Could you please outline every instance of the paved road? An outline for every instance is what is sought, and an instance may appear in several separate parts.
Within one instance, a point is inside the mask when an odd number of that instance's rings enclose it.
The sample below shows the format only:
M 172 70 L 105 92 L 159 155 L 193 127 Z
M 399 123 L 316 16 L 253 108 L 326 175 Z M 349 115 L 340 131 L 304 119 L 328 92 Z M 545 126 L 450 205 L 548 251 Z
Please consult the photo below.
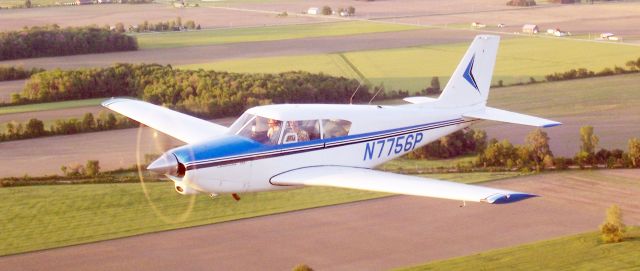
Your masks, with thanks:
M 91 67 L 108 66 L 114 63 L 153 63 L 179 65 L 213 62 L 222 60 L 248 58 L 278 56 L 317 54 L 351 51 L 409 47 L 430 44 L 436 44 L 456 42 L 470 42 L 477 32 L 457 30 L 427 29 L 406 31 L 365 34 L 345 36 L 322 37 L 285 40 L 252 42 L 176 48 L 154 49 L 125 52 L 81 55 L 60 57 L 51 57 L 5 61 L 0 61 L 0 65 L 9 66 L 13 65 L 27 67 L 41 67 L 47 69 L 59 68 L 70 69 L 81 67 Z
M 640 170 L 622 170 L 605 172 L 604 179 L 620 180 L 612 176 L 631 178 L 624 183 L 615 184 L 572 177 L 569 173 L 540 175 L 494 182 L 489 185 L 545 195 L 516 204 L 502 205 L 469 204 L 463 208 L 458 207 L 459 202 L 406 196 L 397 196 L 210 225 L 143 235 L 133 237 L 10 256 L 0 257 L 0 270 L 275 270 L 289 270 L 298 263 L 306 263 L 317 270 L 381 270 L 463 255 L 597 229 L 604 216 L 604 210 L 612 203 L 621 204 L 627 225 L 640 225 L 640 205 L 631 199 L 640 195 L 639 177 Z

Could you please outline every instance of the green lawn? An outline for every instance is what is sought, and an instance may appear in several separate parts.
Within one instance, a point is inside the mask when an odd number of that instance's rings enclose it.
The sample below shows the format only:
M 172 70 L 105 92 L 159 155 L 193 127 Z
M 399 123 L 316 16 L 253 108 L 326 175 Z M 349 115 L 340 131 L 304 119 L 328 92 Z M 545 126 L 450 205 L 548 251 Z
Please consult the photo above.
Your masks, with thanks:
M 12 106 L 8 106 L 0 107 L 0 115 L 5 114 L 19 113 L 39 111 L 54 110 L 71 108 L 91 106 L 95 106 L 100 105 L 101 102 L 108 98 L 96 98 L 94 99 L 88 99 L 57 102 L 46 103 L 32 104 Z
M 380 166 L 380 169 L 389 171 L 410 170 L 415 169 L 436 168 L 440 167 L 449 168 L 455 167 L 457 163 L 466 164 L 475 161 L 475 156 L 469 155 L 471 156 L 466 156 L 449 159 L 409 159 L 401 158 L 395 159 L 384 164 Z
M 265 41 L 328 36 L 338 36 L 369 33 L 380 32 L 389 32 L 416 29 L 420 29 L 421 27 L 408 26 L 374 22 L 352 21 L 347 22 L 339 22 L 293 25 L 221 29 L 181 32 L 146 33 L 133 35 L 137 37 L 139 46 L 143 49 L 181 47 L 230 43 Z
M 503 39 L 500 46 L 493 79 L 496 84 L 500 79 L 506 84 L 521 82 L 528 82 L 531 76 L 540 81 L 549 73 L 562 72 L 575 68 L 585 68 L 596 71 L 617 65 L 622 66 L 628 61 L 640 57 L 638 47 L 612 43 L 600 43 L 566 39 L 552 39 L 528 37 Z M 349 52 L 343 53 L 344 57 L 358 69 L 368 80 L 376 85 L 382 83 L 387 87 L 406 89 L 414 91 L 424 88 L 429 82 L 432 76 L 439 76 L 443 87 L 469 45 L 470 44 L 466 42 L 458 44 L 435 45 L 406 48 Z M 255 73 L 271 73 L 289 70 L 304 70 L 357 78 L 357 73 L 349 67 L 345 60 L 339 58 L 339 54 L 324 54 L 322 55 L 289 56 L 234 60 L 184 66 L 190 68 L 200 68 Z
M 414 267 L 398 269 L 397 270 L 415 271 L 420 270 L 545 270 L 636 270 L 640 265 L 640 227 L 628 228 L 627 236 L 630 238 L 622 243 L 606 244 L 602 243 L 597 232 L 593 232 L 533 243 L 509 248 L 494 250 L 473 255 L 434 262 Z
M 640 83 L 640 73 L 623 75 L 582 79 L 557 82 L 500 88 L 492 89 L 488 102 L 490 106 L 545 116 L 579 116 L 596 121 L 600 119 L 605 120 L 617 114 L 625 114 L 638 115 L 640 111 L 640 92 L 638 87 Z
M 58 2 L 64 3 L 65 2 L 75 2 L 71 0 L 31 0 L 32 5 L 34 6 L 43 5 L 47 6 L 54 5 Z M 0 3 L 0 7 L 4 8 L 11 7 L 22 6 L 25 4 L 25 0 L 1 0 Z
M 135 235 L 145 233 L 219 222 L 334 204 L 381 197 L 389 194 L 354 190 L 327 188 L 308 188 L 286 191 L 241 194 L 243 200 L 236 202 L 228 195 L 212 199 L 205 195 L 199 195 L 195 197 L 182 196 L 174 192 L 172 183 L 148 183 L 150 200 L 160 211 L 162 217 L 156 215 L 145 197 L 139 184 L 99 184 L 77 185 L 54 185 L 0 188 L 0 229 L 0 255 L 12 254 L 22 252 Z M 491 173 L 473 173 L 463 175 L 457 174 L 446 174 L 428 175 L 427 177 L 466 181 L 485 181 L 496 178 L 505 178 Z M 186 215 L 191 200 L 193 200 L 193 209 Z

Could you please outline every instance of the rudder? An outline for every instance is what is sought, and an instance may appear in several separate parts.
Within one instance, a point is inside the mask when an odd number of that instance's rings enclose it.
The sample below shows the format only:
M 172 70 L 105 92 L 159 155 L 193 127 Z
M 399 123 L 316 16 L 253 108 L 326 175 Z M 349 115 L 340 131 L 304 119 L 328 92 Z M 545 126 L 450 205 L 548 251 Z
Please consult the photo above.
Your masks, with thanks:
M 480 104 L 485 105 L 488 97 L 499 43 L 501 37 L 494 35 L 477 35 L 473 41 L 457 67 L 436 103 L 438 107 L 460 107 L 471 106 Z

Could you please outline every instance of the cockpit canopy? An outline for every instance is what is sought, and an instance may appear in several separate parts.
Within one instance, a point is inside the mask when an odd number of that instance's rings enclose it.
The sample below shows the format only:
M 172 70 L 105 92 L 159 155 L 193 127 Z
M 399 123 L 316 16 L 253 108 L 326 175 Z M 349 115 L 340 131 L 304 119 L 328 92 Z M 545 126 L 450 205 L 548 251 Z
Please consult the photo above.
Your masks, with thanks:
M 278 120 L 248 113 L 244 113 L 241 117 L 236 120 L 229 128 L 229 134 L 242 136 L 264 144 L 272 145 L 285 144 L 347 136 L 351 127 L 351 122 L 346 120 L 334 119 L 318 119 L 296 120 Z

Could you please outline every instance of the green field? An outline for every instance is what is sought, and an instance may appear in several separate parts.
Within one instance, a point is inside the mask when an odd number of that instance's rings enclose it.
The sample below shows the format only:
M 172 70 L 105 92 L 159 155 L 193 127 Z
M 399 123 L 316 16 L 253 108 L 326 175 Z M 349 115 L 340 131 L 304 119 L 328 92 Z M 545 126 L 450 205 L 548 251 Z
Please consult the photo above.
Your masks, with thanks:
M 147 184 L 151 201 L 161 212 L 163 218 L 157 215 L 146 199 L 139 184 L 54 185 L 0 188 L 0 228 L 0 255 L 12 254 L 22 252 L 135 235 L 145 233 L 219 222 L 302 209 L 367 199 L 381 197 L 389 194 L 354 190 L 327 188 L 306 188 L 297 190 L 242 194 L 242 201 L 236 202 L 228 195 L 212 199 L 205 195 L 199 195 L 195 197 L 182 196 L 174 192 L 172 183 L 164 182 Z M 508 176 L 499 176 L 489 173 L 475 173 L 466 175 L 448 174 L 428 175 L 433 178 L 484 181 Z M 183 217 L 192 199 L 193 209 L 187 217 Z
M 101 102 L 108 98 L 96 98 L 94 99 L 88 99 L 57 102 L 46 103 L 32 104 L 12 106 L 8 106 L 0 107 L 0 115 L 6 114 L 19 113 L 40 111 L 53 110 L 73 108 L 91 106 L 95 106 L 100 105 Z
M 60 2 L 64 3 L 65 2 L 75 2 L 71 0 L 63 1 L 65 0 L 31 0 L 32 5 L 35 6 L 41 5 L 46 6 L 56 5 L 56 3 Z M 11 7 L 22 6 L 25 4 L 25 0 L 1 0 L 0 3 L 0 7 L 5 8 Z
M 565 39 L 552 39 L 529 37 L 503 39 L 500 46 L 493 79 L 496 84 L 500 79 L 506 84 L 521 82 L 528 82 L 531 76 L 540 81 L 549 73 L 562 72 L 575 68 L 584 68 L 599 71 L 606 67 L 623 66 L 628 61 L 640 57 L 640 51 L 638 47 L 620 44 L 589 42 Z M 432 76 L 438 76 L 443 87 L 468 46 L 468 43 L 463 43 L 394 49 L 348 52 L 343 53 L 344 57 L 348 61 L 373 84 L 383 83 L 388 88 L 415 90 L 423 89 L 429 82 Z M 224 61 L 212 63 L 188 65 L 182 68 L 200 68 L 255 73 L 271 73 L 289 70 L 305 70 L 355 78 L 357 73 L 352 69 L 344 69 L 350 66 L 344 59 L 340 59 L 339 54 L 325 54 L 323 55 L 287 56 Z
M 640 265 L 640 227 L 628 228 L 627 236 L 630 238 L 622 243 L 606 244 L 602 243 L 597 232 L 587 233 L 508 248 L 489 251 L 473 255 L 445 260 L 408 268 L 396 269 L 408 271 L 429 270 L 560 270 L 637 270 Z
M 415 170 L 419 169 L 440 168 L 438 167 L 446 168 L 450 168 L 455 167 L 457 163 L 464 164 L 471 163 L 475 160 L 476 156 L 468 155 L 470 156 L 465 156 L 448 159 L 407 159 L 403 157 L 390 161 L 378 167 L 383 170 L 390 171 Z
M 420 29 L 420 27 L 371 22 L 355 21 L 348 22 L 339 22 L 293 25 L 260 27 L 254 27 L 223 29 L 203 30 L 199 31 L 177 32 L 150 33 L 134 34 L 141 49 L 183 47 L 217 44 L 264 41 L 293 39 L 328 36 L 337 36 L 381 32 L 389 32 L 416 29 Z
M 640 83 L 640 74 L 623 75 L 582 79 L 557 82 L 499 88 L 493 89 L 489 99 L 489 105 L 509 110 L 516 110 L 530 114 L 548 116 L 580 116 L 588 121 L 604 121 L 617 115 L 640 115 L 640 92 L 638 87 Z

